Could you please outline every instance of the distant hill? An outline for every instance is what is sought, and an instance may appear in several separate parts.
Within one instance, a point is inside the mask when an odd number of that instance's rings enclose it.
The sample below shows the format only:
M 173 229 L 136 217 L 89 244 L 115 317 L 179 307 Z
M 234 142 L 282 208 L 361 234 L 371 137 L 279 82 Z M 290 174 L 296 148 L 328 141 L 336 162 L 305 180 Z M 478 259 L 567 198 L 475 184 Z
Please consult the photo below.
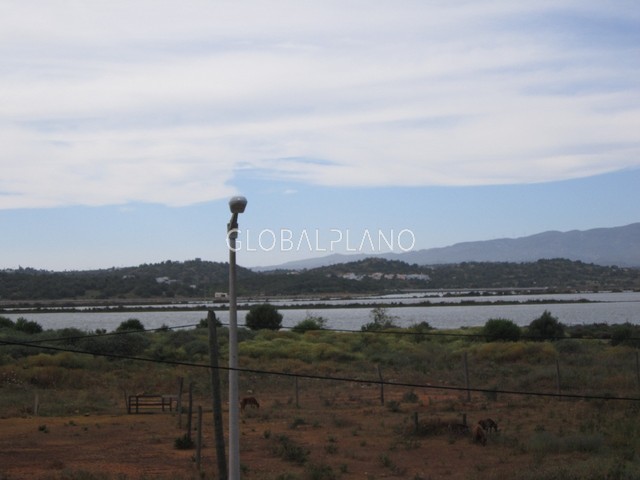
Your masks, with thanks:
M 246 297 L 268 297 L 307 295 L 317 296 L 379 294 L 437 289 L 536 289 L 545 288 L 558 291 L 640 290 L 640 268 L 604 266 L 563 259 L 549 259 L 526 263 L 504 262 L 467 262 L 426 266 L 373 257 L 353 262 L 304 270 L 276 270 L 258 273 L 238 266 L 238 295 Z M 182 262 L 168 261 L 131 267 L 89 271 L 53 272 L 32 269 L 0 270 L 0 317 L 5 307 L 55 301 L 71 306 L 80 302 L 90 305 L 139 303 L 144 298 L 144 304 L 175 302 L 218 298 L 222 301 L 228 287 L 228 264 L 196 260 Z
M 375 255 L 375 257 L 392 260 L 398 260 L 411 264 L 426 265 L 455 264 L 465 262 L 534 262 L 541 259 L 561 258 L 604 266 L 640 267 L 640 222 L 625 226 L 609 228 L 599 228 L 583 231 L 575 230 L 566 232 L 550 231 L 524 237 L 465 242 L 446 247 L 426 249 L 408 252 Z M 285 263 L 278 266 L 254 268 L 256 272 L 277 269 L 302 270 L 361 260 L 373 256 L 364 254 L 352 255 L 333 254 L 324 257 Z

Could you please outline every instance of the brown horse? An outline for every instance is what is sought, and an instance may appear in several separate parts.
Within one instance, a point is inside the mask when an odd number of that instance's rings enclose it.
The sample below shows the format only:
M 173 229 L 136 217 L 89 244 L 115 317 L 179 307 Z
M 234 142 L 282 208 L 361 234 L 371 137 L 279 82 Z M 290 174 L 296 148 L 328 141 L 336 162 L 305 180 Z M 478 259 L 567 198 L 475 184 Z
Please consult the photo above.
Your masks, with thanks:
M 479 424 L 485 431 L 489 432 L 493 431 L 497 432 L 498 430 L 498 426 L 496 422 L 490 418 L 486 418 L 488 419 L 481 420 L 480 419 Z
M 260 407 L 259 403 L 255 397 L 243 397 L 240 403 L 241 411 L 245 411 L 244 410 L 247 405 L 252 405 L 256 408 L 259 409 Z
M 472 438 L 473 442 L 478 443 L 482 445 L 486 445 L 487 439 L 485 431 L 481 426 L 480 424 L 477 424 L 473 427 L 472 432 Z

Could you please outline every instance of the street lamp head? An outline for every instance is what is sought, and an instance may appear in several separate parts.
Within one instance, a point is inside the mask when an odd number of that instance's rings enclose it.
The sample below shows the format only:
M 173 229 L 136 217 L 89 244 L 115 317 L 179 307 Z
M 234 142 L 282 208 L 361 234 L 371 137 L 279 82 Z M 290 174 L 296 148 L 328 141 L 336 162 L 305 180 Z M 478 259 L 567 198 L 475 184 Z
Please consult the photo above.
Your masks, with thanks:
M 247 199 L 243 196 L 235 196 L 230 199 L 229 204 L 230 209 L 231 213 L 235 214 L 239 214 L 244 212 L 247 204 Z

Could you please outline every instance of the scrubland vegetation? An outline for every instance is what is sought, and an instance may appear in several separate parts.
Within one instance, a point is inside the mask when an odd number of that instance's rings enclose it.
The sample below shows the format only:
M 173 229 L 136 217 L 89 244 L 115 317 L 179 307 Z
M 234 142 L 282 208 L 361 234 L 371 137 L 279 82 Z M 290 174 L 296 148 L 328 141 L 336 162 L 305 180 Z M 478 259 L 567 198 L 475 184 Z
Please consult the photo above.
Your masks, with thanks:
M 261 398 L 261 408 L 243 413 L 243 441 L 249 453 L 243 457 L 243 477 L 259 479 L 406 478 L 426 478 L 623 479 L 640 477 L 640 380 L 637 345 L 640 334 L 633 325 L 585 325 L 569 328 L 558 324 L 549 312 L 525 329 L 515 330 L 509 320 L 496 318 L 483 327 L 436 331 L 425 323 L 404 329 L 393 327 L 393 320 L 379 310 L 364 332 L 337 332 L 324 329 L 322 319 L 309 317 L 302 327 L 289 331 L 240 329 L 240 390 Z M 125 413 L 125 396 L 134 393 L 175 393 L 179 377 L 192 385 L 199 404 L 210 405 L 208 328 L 148 331 L 133 319 L 114 332 L 84 332 L 73 329 L 42 331 L 25 321 L 15 323 L 0 318 L 0 421 L 37 415 L 44 426 L 49 418 L 83 415 L 119 415 Z M 452 432 L 450 425 L 467 420 L 470 425 L 487 416 L 497 419 L 500 431 L 489 434 L 487 446 L 474 445 L 469 437 Z M 225 327 L 217 327 L 221 366 L 226 365 L 228 335 Z M 51 478 L 123 478 L 74 473 L 72 469 Z M 258 467 L 260 454 L 269 459 L 274 470 Z M 0 479 L 11 478 L 4 465 L 0 463 Z

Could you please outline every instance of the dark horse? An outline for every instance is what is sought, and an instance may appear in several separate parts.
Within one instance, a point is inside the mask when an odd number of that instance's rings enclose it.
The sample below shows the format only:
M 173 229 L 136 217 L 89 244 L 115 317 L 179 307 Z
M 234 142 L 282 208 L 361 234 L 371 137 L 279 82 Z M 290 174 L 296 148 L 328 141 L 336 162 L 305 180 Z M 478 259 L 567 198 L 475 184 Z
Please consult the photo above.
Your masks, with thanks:
M 488 419 L 481 420 L 480 419 L 479 424 L 486 432 L 491 432 L 492 430 L 497 432 L 498 428 L 498 426 L 496 422 L 490 418 L 486 418 Z
M 251 405 L 255 406 L 255 408 L 259 409 L 260 407 L 259 403 L 255 397 L 243 397 L 240 403 L 241 411 L 245 411 L 244 410 L 247 405 Z

